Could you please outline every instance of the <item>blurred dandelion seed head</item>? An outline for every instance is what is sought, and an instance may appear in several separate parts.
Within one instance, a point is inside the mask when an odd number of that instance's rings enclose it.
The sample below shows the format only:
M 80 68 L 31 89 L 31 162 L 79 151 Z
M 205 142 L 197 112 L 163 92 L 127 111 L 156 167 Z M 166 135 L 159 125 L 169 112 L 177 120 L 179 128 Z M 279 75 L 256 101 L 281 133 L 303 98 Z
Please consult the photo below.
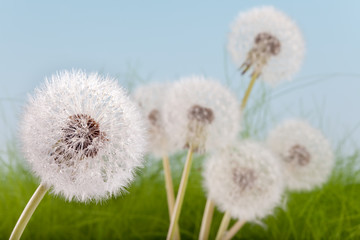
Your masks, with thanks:
M 132 95 L 135 101 L 140 107 L 142 113 L 147 120 L 146 124 L 149 137 L 151 140 L 149 143 L 149 152 L 153 154 L 154 156 L 159 158 L 172 153 L 173 151 L 169 143 L 169 137 L 164 126 L 163 117 L 163 113 L 162 109 L 163 101 L 166 101 L 165 96 L 170 86 L 170 83 L 158 83 L 154 82 L 156 83 L 152 83 L 140 86 L 136 89 Z
M 271 152 L 261 145 L 252 141 L 244 141 L 233 144 L 226 149 L 215 153 L 205 162 L 204 177 L 204 186 L 210 199 L 214 201 L 221 211 L 229 211 L 233 218 L 242 219 L 249 221 L 254 221 L 271 213 L 276 206 L 280 204 L 281 198 L 283 191 L 283 179 L 279 162 Z
M 268 33 L 264 32 L 263 32 L 256 35 L 255 40 L 255 45 L 253 48 L 258 50 L 256 51 L 263 53 L 267 55 L 271 55 L 275 56 L 279 54 L 281 48 L 281 44 L 279 40 L 274 36 Z
M 297 164 L 301 166 L 305 166 L 305 165 L 309 164 L 310 160 L 311 160 L 311 156 L 310 154 L 305 147 L 298 144 L 296 144 L 290 148 L 288 153 L 287 155 L 283 155 L 282 158 L 287 162 Z
M 267 144 L 274 153 L 278 155 L 284 170 L 284 175 L 287 186 L 290 190 L 311 190 L 315 187 L 320 186 L 328 179 L 334 165 L 334 155 L 331 146 L 329 142 L 318 129 L 315 129 L 306 122 L 302 120 L 289 119 L 285 121 L 276 127 L 270 132 L 267 140 Z
M 185 77 L 174 83 L 172 87 L 167 92 L 163 107 L 165 128 L 171 136 L 170 141 L 174 148 L 178 150 L 192 146 L 194 150 L 199 152 L 208 151 L 212 151 L 224 147 L 235 139 L 239 131 L 240 121 L 240 113 L 238 101 L 233 93 L 216 81 L 200 76 L 192 76 L 190 77 Z
M 295 23 L 287 16 L 283 13 L 270 6 L 265 6 L 252 9 L 248 11 L 239 14 L 231 26 L 231 30 L 228 37 L 228 50 L 236 65 L 240 67 L 244 73 L 253 67 L 253 74 L 258 74 L 262 80 L 273 86 L 283 80 L 291 80 L 300 68 L 304 57 L 305 45 L 301 32 Z
M 210 124 L 212 123 L 214 119 L 214 115 L 212 110 L 209 108 L 204 107 L 197 105 L 195 105 L 191 107 L 188 112 L 188 117 L 190 121 L 196 121 L 205 124 Z
M 188 111 L 188 117 L 189 121 L 188 126 L 188 130 L 186 140 L 185 148 L 188 148 L 191 143 L 194 150 L 195 151 L 202 151 L 204 148 L 204 143 L 206 142 L 207 132 L 207 125 L 211 124 L 214 120 L 214 116 L 213 111 L 209 108 L 204 107 L 197 105 L 193 105 Z
M 21 130 L 21 138 L 25 156 L 36 175 L 40 177 L 42 182 L 53 187 L 54 194 L 60 194 L 69 200 L 84 201 L 105 199 L 120 194 L 129 183 L 133 180 L 136 169 L 143 165 L 143 154 L 146 144 L 145 132 L 142 118 L 135 105 L 130 100 L 123 89 L 112 79 L 108 77 L 102 77 L 95 73 L 89 74 L 79 70 L 61 72 L 48 79 L 42 87 L 35 90 L 35 94 L 30 99 L 22 119 Z
M 279 40 L 275 37 L 268 33 L 263 32 L 258 34 L 255 38 L 254 45 L 250 50 L 245 61 L 242 66 L 244 68 L 243 73 L 245 73 L 252 66 L 254 70 L 254 74 L 260 75 L 263 67 L 265 66 L 270 58 L 279 54 L 281 48 L 281 44 Z
M 151 125 L 155 127 L 161 127 L 161 117 L 160 113 L 158 109 L 154 109 L 149 113 L 148 117 L 148 121 L 149 120 Z
M 234 168 L 232 172 L 233 177 L 233 181 L 238 184 L 239 187 L 242 192 L 248 188 L 252 189 L 255 185 L 255 182 L 257 178 L 253 169 L 245 168 Z

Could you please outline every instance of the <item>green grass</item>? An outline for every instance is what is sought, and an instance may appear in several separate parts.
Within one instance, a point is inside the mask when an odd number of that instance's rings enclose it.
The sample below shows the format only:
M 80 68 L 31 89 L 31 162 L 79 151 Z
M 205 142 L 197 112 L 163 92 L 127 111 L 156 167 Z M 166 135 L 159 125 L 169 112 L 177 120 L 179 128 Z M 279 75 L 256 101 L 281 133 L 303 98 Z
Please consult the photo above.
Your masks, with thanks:
M 145 168 L 140 172 L 139 176 L 129 189 L 129 194 L 97 204 L 93 203 L 84 204 L 64 201 L 61 197 L 56 197 L 51 194 L 47 194 L 34 214 L 23 234 L 23 239 L 165 239 L 169 223 L 161 160 L 150 160 Z M 359 154 L 345 158 L 338 157 L 337 166 L 327 184 L 322 187 L 311 192 L 301 193 L 288 193 L 284 208 L 277 208 L 274 215 L 264 219 L 263 226 L 256 224 L 246 224 L 236 237 L 240 239 L 360 239 L 360 173 L 355 166 L 359 166 Z M 7 239 L 24 207 L 39 183 L 29 171 L 13 145 L 9 145 L 5 152 L 1 152 L 0 175 L 1 180 L 0 185 L 0 239 Z M 195 158 L 192 170 L 180 222 L 182 239 L 197 239 L 204 207 L 205 201 L 201 180 L 201 168 L 203 160 L 200 156 Z M 176 188 L 179 182 L 181 170 L 185 158 L 185 154 L 179 154 L 171 159 Z M 215 212 L 210 238 L 214 238 L 222 217 L 221 213 Z M 10 162 L 4 160 L 4 156 L 8 157 Z

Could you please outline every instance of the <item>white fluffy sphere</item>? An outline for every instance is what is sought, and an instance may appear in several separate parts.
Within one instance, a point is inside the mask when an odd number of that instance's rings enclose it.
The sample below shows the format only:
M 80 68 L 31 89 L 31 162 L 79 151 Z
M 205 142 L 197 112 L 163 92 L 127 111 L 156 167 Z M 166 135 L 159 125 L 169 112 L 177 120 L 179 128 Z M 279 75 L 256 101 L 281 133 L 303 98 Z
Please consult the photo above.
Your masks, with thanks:
M 233 218 L 249 221 L 254 221 L 264 217 L 272 213 L 273 209 L 280 204 L 281 198 L 283 191 L 283 179 L 279 163 L 275 156 L 267 149 L 258 143 L 251 141 L 244 141 L 236 143 L 224 150 L 211 155 L 209 159 L 205 162 L 204 177 L 204 186 L 208 194 L 208 198 L 214 201 L 221 211 L 228 211 Z
M 131 102 L 123 89 L 112 79 L 108 77 L 102 77 L 95 73 L 91 74 L 75 70 L 61 72 L 48 78 L 42 87 L 35 90 L 35 95 L 30 98 L 21 121 L 21 137 L 24 154 L 36 175 L 41 178 L 42 183 L 53 187 L 54 194 L 60 194 L 69 200 L 73 199 L 78 201 L 99 200 L 120 194 L 129 183 L 133 180 L 136 169 L 143 165 L 143 154 L 145 150 L 145 130 L 142 118 L 135 104 Z
M 301 33 L 298 27 L 290 18 L 280 11 L 270 6 L 264 6 L 255 8 L 245 12 L 241 12 L 237 17 L 231 26 L 231 30 L 228 37 L 228 49 L 236 65 L 239 67 L 243 65 L 244 67 L 248 66 L 254 68 L 254 72 L 260 72 L 260 78 L 269 84 L 274 85 L 283 80 L 288 80 L 292 79 L 293 75 L 298 72 L 303 61 L 305 50 L 305 44 Z
M 240 108 L 235 95 L 219 83 L 211 79 L 206 78 L 202 76 L 193 76 L 183 78 L 173 84 L 166 95 L 163 107 L 164 119 L 165 127 L 170 137 L 171 144 L 178 150 L 191 145 L 198 151 L 212 151 L 225 146 L 234 141 L 239 131 L 240 125 Z
M 328 178 L 334 165 L 334 155 L 330 144 L 320 131 L 314 128 L 304 121 L 291 119 L 284 122 L 272 130 L 269 134 L 267 141 L 269 148 L 280 157 L 286 184 L 290 190 L 310 190 L 317 186 L 321 186 Z
M 143 85 L 139 86 L 134 92 L 132 96 L 137 103 L 142 111 L 143 115 L 146 120 L 146 124 L 150 141 L 148 150 L 156 157 L 162 157 L 171 153 L 173 151 L 170 147 L 169 141 L 169 137 L 165 129 L 163 118 L 163 112 L 162 105 L 168 99 L 165 99 L 166 92 L 170 89 L 171 83 L 149 83 L 151 84 Z

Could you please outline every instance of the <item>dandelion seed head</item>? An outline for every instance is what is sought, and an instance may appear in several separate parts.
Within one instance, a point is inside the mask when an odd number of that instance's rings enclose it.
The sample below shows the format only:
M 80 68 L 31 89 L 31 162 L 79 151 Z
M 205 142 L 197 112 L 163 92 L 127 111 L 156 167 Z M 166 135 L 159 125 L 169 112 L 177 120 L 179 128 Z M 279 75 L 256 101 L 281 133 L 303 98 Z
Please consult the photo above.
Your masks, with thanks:
M 310 163 L 311 157 L 310 153 L 308 151 L 304 146 L 297 144 L 295 144 L 289 149 L 288 154 L 285 154 L 283 155 L 284 161 L 296 164 L 300 166 L 305 166 Z
M 153 126 L 160 127 L 161 125 L 161 117 L 159 109 L 153 109 L 148 115 L 148 119 L 151 125 Z
M 24 154 L 32 169 L 44 184 L 51 186 L 53 193 L 63 195 L 66 199 L 85 202 L 93 200 L 97 201 L 121 194 L 133 179 L 136 169 L 143 166 L 143 154 L 145 150 L 146 142 L 145 127 L 138 109 L 135 104 L 131 102 L 125 91 L 110 77 L 103 77 L 95 73 L 89 74 L 79 70 L 63 71 L 50 77 L 41 88 L 36 89 L 26 106 L 22 119 L 20 131 Z
M 265 32 L 260 32 L 262 33 L 257 34 L 255 38 L 255 48 L 259 48 L 259 50 L 258 51 L 263 53 L 266 54 L 275 56 L 278 55 L 281 49 L 281 44 L 279 40 L 274 36 L 270 34 Z
M 66 127 L 61 130 L 64 132 L 64 138 L 63 140 L 67 147 L 75 150 L 75 152 L 82 152 L 82 157 L 95 157 L 99 149 L 99 142 L 104 143 L 109 140 L 105 138 L 106 134 L 100 131 L 99 125 L 91 116 L 84 114 L 77 114 L 69 117 L 69 120 Z
M 177 150 L 189 147 L 191 144 L 195 151 L 203 152 L 204 151 L 212 151 L 218 148 L 222 148 L 235 139 L 239 131 L 240 119 L 240 112 L 238 102 L 234 94 L 217 82 L 202 76 L 193 76 L 183 78 L 173 84 L 166 95 L 166 99 L 163 106 L 165 128 L 171 137 L 170 142 L 173 146 Z
M 163 115 L 163 110 L 162 108 L 163 102 L 167 101 L 165 97 L 166 93 L 169 89 L 171 84 L 169 83 L 158 83 L 154 82 L 156 83 L 152 83 L 140 86 L 135 90 L 132 96 L 135 101 L 140 107 L 142 113 L 146 119 L 146 124 L 149 137 L 150 141 L 149 142 L 149 152 L 156 157 L 160 158 L 166 155 L 170 154 L 174 151 L 169 143 L 169 137 L 164 126 Z
M 203 107 L 199 105 L 195 105 L 191 107 L 188 112 L 188 119 L 191 121 L 196 121 L 205 124 L 210 124 L 213 122 L 214 118 L 213 110 L 212 110 L 209 108 Z
M 231 26 L 231 30 L 228 37 L 228 50 L 234 61 L 237 66 L 242 68 L 244 73 L 252 68 L 254 73 L 259 74 L 261 79 L 273 86 L 283 80 L 291 80 L 298 71 L 303 61 L 305 50 L 305 44 L 301 32 L 295 23 L 290 18 L 280 11 L 270 6 L 265 6 L 252 9 L 248 11 L 239 14 Z
M 284 175 L 287 186 L 290 190 L 311 190 L 316 187 L 321 186 L 328 178 L 332 170 L 334 163 L 333 151 L 329 142 L 320 131 L 314 128 L 304 121 L 292 119 L 284 122 L 275 128 L 270 132 L 267 140 L 267 144 L 272 151 L 278 155 L 284 170 Z
M 210 199 L 214 201 L 221 211 L 228 211 L 233 218 L 251 221 L 255 221 L 272 213 L 273 209 L 280 204 L 283 191 L 283 180 L 279 162 L 271 152 L 258 143 L 251 141 L 245 141 L 236 143 L 224 150 L 215 153 L 205 162 L 204 177 L 204 186 Z

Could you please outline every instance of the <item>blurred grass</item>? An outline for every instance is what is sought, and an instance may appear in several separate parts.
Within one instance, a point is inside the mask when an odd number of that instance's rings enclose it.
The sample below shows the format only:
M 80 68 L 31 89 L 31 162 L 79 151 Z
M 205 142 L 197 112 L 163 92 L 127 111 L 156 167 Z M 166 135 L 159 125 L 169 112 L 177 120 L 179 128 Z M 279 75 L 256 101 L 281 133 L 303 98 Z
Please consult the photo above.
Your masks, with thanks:
M 23 235 L 23 239 L 165 239 L 169 223 L 164 186 L 162 166 L 161 161 L 150 159 L 133 184 L 126 195 L 97 204 L 93 203 L 84 204 L 64 201 L 61 197 L 56 197 L 51 194 L 47 194 L 32 217 Z M 277 208 L 274 215 L 263 220 L 265 227 L 257 224 L 246 224 L 235 238 L 242 239 L 360 239 L 360 187 L 359 152 L 351 156 L 344 158 L 338 156 L 336 168 L 327 184 L 322 187 L 311 192 L 301 193 L 288 193 L 286 208 Z M 0 213 L 1 217 L 0 226 L 0 239 L 7 239 L 24 207 L 38 185 L 38 181 L 34 178 L 24 163 L 13 144 L 9 144 L 4 152 L 1 152 L 0 167 Z M 182 239 L 197 239 L 205 203 L 205 199 L 201 182 L 201 169 L 203 158 L 197 156 L 194 162 L 180 222 Z M 178 185 L 185 154 L 174 155 L 171 160 L 176 188 Z M 221 213 L 215 212 L 210 238 L 214 238 L 222 217 Z M 3 155 L 9 156 L 9 162 L 4 160 Z

